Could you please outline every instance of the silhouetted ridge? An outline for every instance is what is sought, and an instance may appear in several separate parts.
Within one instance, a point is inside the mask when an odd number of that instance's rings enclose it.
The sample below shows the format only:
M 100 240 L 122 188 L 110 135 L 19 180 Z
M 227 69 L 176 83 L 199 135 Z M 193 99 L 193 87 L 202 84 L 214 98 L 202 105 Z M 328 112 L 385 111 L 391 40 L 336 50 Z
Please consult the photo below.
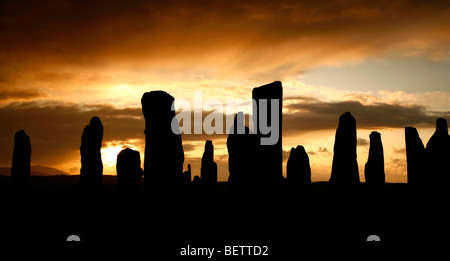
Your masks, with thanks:
M 348 187 L 357 188 L 360 182 L 357 158 L 356 145 L 357 147 L 356 120 L 348 111 L 339 117 L 339 125 L 336 131 L 331 177 L 329 181 L 332 186 Z
M 103 169 L 103 166 L 101 156 L 101 150 L 103 134 L 103 125 L 98 117 L 93 117 L 88 125 L 84 128 L 81 140 L 80 152 L 81 156 L 80 185 L 83 190 L 90 193 L 99 193 L 101 189 Z
M 375 131 L 370 134 L 370 146 L 369 151 L 368 160 L 365 166 L 365 179 L 367 184 L 371 187 L 378 187 L 382 186 L 385 182 L 384 160 L 384 156 L 382 142 L 380 133 Z
M 138 196 L 140 193 L 140 185 L 143 172 L 141 167 L 140 152 L 127 148 L 120 152 L 117 156 L 117 162 L 116 166 L 118 186 L 120 196 L 125 198 Z
M 427 182 L 425 175 L 426 163 L 426 159 L 425 150 L 416 128 L 410 127 L 405 127 L 405 141 L 406 147 L 407 169 L 407 183 L 413 186 L 417 186 L 422 185 Z
M 287 170 L 286 181 L 295 189 L 299 190 L 311 184 L 311 170 L 308 156 L 303 146 L 298 145 L 296 148 L 291 148 L 290 154 L 287 163 Z
M 30 173 L 31 149 L 31 145 L 29 135 L 28 137 L 23 129 L 15 133 L 13 154 L 11 170 L 11 180 L 13 189 L 24 192 L 26 191 L 29 183 Z
M 267 126 L 271 126 L 277 121 L 278 125 L 278 129 L 277 131 L 279 135 L 275 144 L 272 145 L 260 145 L 258 159 L 261 170 L 259 177 L 261 182 L 273 185 L 275 182 L 279 182 L 283 179 L 282 175 L 283 171 L 282 134 L 282 118 L 283 96 L 283 89 L 280 81 L 276 81 L 269 84 L 254 88 L 252 92 L 252 97 L 256 103 L 256 107 L 253 107 L 253 115 L 254 123 L 258 123 L 254 126 L 257 135 L 259 138 L 259 143 L 261 144 L 261 138 L 268 138 L 275 133 L 263 134 L 260 123 L 262 115 L 267 115 Z M 278 114 L 273 118 L 271 113 L 272 107 L 272 99 L 278 100 Z M 266 104 L 267 104 L 266 111 L 263 112 L 262 104 L 261 100 L 265 100 Z
M 144 171 L 145 187 L 147 191 L 149 189 L 156 193 L 156 191 L 167 193 L 168 196 L 174 196 L 167 190 L 169 185 L 175 186 L 181 183 L 183 171 L 184 155 L 182 144 L 182 138 L 180 134 L 175 134 L 172 130 L 172 120 L 175 121 L 174 128 L 178 128 L 178 122 L 175 117 L 175 113 L 172 109 L 174 98 L 164 91 L 151 91 L 144 94 L 141 100 L 143 114 L 145 119 L 145 148 Z M 170 190 L 176 190 L 176 188 L 171 188 Z

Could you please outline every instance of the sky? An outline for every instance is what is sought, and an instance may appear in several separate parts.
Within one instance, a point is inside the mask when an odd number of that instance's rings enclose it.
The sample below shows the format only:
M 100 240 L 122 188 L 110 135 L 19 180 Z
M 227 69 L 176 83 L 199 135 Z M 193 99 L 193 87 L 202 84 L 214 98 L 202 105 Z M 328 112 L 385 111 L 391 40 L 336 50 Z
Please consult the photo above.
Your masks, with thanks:
M 406 182 L 406 161 L 404 135 L 404 126 L 416 126 L 425 145 L 433 133 L 437 116 L 450 120 L 450 3 L 446 1 L 275 1 L 268 0 L 247 1 L 68 1 L 56 0 L 52 1 L 0 1 L 0 166 L 11 166 L 14 133 L 23 128 L 32 141 L 32 165 L 43 165 L 60 169 L 70 174 L 79 174 L 81 133 L 92 116 L 99 116 L 104 126 L 102 154 L 105 174 L 115 175 L 116 154 L 123 148 L 128 147 L 139 150 L 143 161 L 144 141 L 144 121 L 139 101 L 145 91 L 164 90 L 177 99 L 193 100 L 194 92 L 201 92 L 204 100 L 214 98 L 224 102 L 228 99 L 250 100 L 252 88 L 278 80 L 282 82 L 284 91 L 283 112 L 283 155 L 286 162 L 291 147 L 303 145 L 309 154 L 313 181 L 328 181 L 331 172 L 334 138 L 339 116 L 349 110 L 356 119 L 358 140 L 358 162 L 362 182 L 369 148 L 369 133 L 375 130 L 381 133 L 384 149 L 386 182 Z M 203 135 L 182 135 L 185 158 L 184 169 L 191 163 L 193 175 L 199 175 L 201 158 L 206 138 L 213 141 L 220 182 L 228 179 L 226 135 Z

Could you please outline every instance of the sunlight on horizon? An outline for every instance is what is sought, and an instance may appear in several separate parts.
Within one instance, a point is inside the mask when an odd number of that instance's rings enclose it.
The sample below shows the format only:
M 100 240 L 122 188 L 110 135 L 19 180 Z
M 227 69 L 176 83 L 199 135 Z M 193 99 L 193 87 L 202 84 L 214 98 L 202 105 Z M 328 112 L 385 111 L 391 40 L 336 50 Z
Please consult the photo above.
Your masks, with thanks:
M 118 145 L 114 146 L 109 146 L 101 149 L 101 155 L 104 169 L 103 174 L 110 175 L 115 175 L 116 173 L 116 169 L 117 157 L 120 152 L 124 149 L 129 148 L 133 150 L 137 150 L 134 146 L 130 145 Z

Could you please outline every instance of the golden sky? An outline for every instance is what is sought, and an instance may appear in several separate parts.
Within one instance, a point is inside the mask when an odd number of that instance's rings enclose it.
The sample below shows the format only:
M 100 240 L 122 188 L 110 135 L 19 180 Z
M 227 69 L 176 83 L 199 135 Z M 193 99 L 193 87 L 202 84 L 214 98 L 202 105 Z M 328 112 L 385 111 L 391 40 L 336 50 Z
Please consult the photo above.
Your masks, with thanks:
M 328 180 L 331 170 L 334 136 L 340 114 L 349 111 L 356 117 L 358 130 L 358 160 L 362 181 L 368 150 L 368 136 L 372 130 L 380 131 L 384 147 L 387 182 L 406 182 L 406 173 L 403 126 L 416 126 L 425 145 L 433 131 L 436 117 L 450 118 L 450 4 L 446 1 L 217 1 L 55 1 L 1 1 L 0 6 L 0 150 L 0 166 L 11 166 L 14 132 L 23 128 L 30 136 L 33 145 L 32 164 L 54 167 L 78 175 L 80 166 L 79 148 L 83 129 L 93 115 L 99 116 L 105 126 L 103 153 L 106 174 L 115 174 L 115 158 L 120 148 L 128 146 L 144 152 L 144 123 L 140 107 L 140 98 L 145 91 L 165 90 L 177 99 L 193 99 L 193 91 L 202 91 L 203 98 L 234 99 L 250 100 L 252 88 L 278 80 L 282 81 L 284 89 L 284 103 L 283 144 L 286 161 L 291 146 L 304 145 L 310 157 L 313 180 Z M 186 165 L 192 163 L 194 175 L 198 174 L 205 139 L 213 139 L 215 147 L 215 159 L 219 168 L 219 181 L 228 178 L 226 136 L 203 135 L 183 135 Z

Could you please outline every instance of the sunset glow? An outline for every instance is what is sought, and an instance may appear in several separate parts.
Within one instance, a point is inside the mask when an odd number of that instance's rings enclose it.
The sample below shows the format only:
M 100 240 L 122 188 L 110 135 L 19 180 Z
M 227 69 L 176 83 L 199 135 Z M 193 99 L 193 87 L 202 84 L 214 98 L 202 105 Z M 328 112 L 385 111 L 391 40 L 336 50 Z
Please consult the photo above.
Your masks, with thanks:
M 404 0 L 393 3 L 382 1 L 326 1 L 317 6 L 315 2 L 285 1 L 195 1 L 132 1 L 93 1 L 88 6 L 78 1 L 21 2 L 7 1 L 1 4 L 0 41 L 0 144 L 0 166 L 11 166 L 14 133 L 22 128 L 29 134 L 33 148 L 32 164 L 58 168 L 70 174 L 78 174 L 80 138 L 84 127 L 92 116 L 99 116 L 104 126 L 102 157 L 105 174 L 114 174 L 117 155 L 122 148 L 129 147 L 139 151 L 143 163 L 144 143 L 144 122 L 140 101 L 143 93 L 162 89 L 178 99 L 193 101 L 195 92 L 201 92 L 204 100 L 214 98 L 224 103 L 229 99 L 250 100 L 252 88 L 278 80 L 282 81 L 284 90 L 283 148 L 285 162 L 291 147 L 303 145 L 309 154 L 313 181 L 329 180 L 335 132 L 340 114 L 349 111 L 355 116 L 358 129 L 358 158 L 361 180 L 364 181 L 364 165 L 367 159 L 369 134 L 374 130 L 380 131 L 384 147 L 387 182 L 406 182 L 406 159 L 403 127 L 416 126 L 425 145 L 433 132 L 436 117 L 450 118 L 450 6 L 444 1 L 418 3 Z M 191 163 L 194 176 L 200 174 L 200 162 L 206 139 L 213 140 L 220 182 L 228 179 L 226 136 L 201 134 L 183 136 L 185 158 L 184 169 Z

